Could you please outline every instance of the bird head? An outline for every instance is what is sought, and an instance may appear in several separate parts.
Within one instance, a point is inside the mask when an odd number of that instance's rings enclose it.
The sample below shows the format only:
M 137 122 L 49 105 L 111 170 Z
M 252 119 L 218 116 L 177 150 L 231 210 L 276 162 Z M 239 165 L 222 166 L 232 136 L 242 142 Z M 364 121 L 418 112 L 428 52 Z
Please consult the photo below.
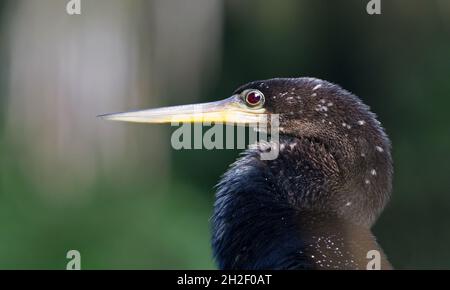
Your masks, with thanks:
M 314 185 L 325 187 L 318 197 L 312 197 L 308 208 L 324 207 L 355 223 L 371 226 L 383 209 L 389 199 L 392 187 L 392 175 L 393 171 L 390 142 L 375 114 L 358 97 L 337 85 L 314 78 L 277 78 L 244 84 L 234 92 L 245 100 L 249 94 L 261 94 L 265 101 L 260 105 L 268 115 L 278 114 L 279 118 L 279 135 L 286 138 L 280 138 L 281 156 L 295 157 L 306 158 L 324 174 L 323 180 Z M 306 140 L 312 144 L 312 148 L 295 148 L 297 140 Z M 307 203 L 300 196 L 301 204 Z
M 328 191 L 338 192 L 332 196 L 321 196 L 320 199 L 332 207 L 333 211 L 361 224 L 371 225 L 382 210 L 390 195 L 392 176 L 392 162 L 390 154 L 390 142 L 376 117 L 364 103 L 356 96 L 334 84 L 314 78 L 276 78 L 267 80 L 251 82 L 240 87 L 228 98 L 214 102 L 200 104 L 176 106 L 104 115 L 99 117 L 109 120 L 146 123 L 200 123 L 207 122 L 245 124 L 257 123 L 271 120 L 270 116 L 278 115 L 280 140 L 280 149 L 290 150 L 293 144 L 282 144 L 294 140 L 308 140 L 323 147 L 326 155 L 314 156 L 314 152 L 306 152 L 308 158 L 316 159 L 320 162 L 334 162 L 323 166 L 333 167 L 332 172 L 324 178 L 334 179 L 327 183 L 334 187 Z

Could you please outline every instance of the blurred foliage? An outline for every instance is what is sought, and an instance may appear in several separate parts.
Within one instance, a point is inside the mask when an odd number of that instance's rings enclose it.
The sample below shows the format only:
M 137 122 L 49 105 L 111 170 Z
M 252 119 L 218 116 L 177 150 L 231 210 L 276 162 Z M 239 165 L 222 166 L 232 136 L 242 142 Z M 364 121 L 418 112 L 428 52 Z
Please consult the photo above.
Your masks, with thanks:
M 382 0 L 382 16 L 368 16 L 365 11 L 365 0 L 335 1 L 314 0 L 256 1 L 227 0 L 223 2 L 223 37 L 219 57 L 222 64 L 215 72 L 215 79 L 200 85 L 200 100 L 211 100 L 226 97 L 239 85 L 252 80 L 277 77 L 313 76 L 337 83 L 361 97 L 376 112 L 392 140 L 395 171 L 393 199 L 373 230 L 395 268 L 407 269 L 450 268 L 450 137 L 448 108 L 450 104 L 450 5 L 443 1 Z M 212 210 L 214 184 L 238 154 L 236 150 L 197 151 L 170 151 L 170 174 L 165 178 L 157 178 L 142 164 L 136 178 L 121 179 L 104 172 L 98 174 L 94 184 L 87 189 L 88 199 L 63 203 L 45 200 L 16 161 L 22 153 L 18 148 L 6 143 L 4 137 L 0 136 L 0 268 L 65 268 L 65 252 L 72 248 L 81 251 L 83 268 L 188 268 L 192 269 L 213 268 L 209 239 L 209 217 Z M 8 81 L 8 52 L 1 43 L 0 93 L 0 113 L 5 113 L 8 102 L 4 97 Z M 167 128 L 164 143 L 169 147 L 171 129 Z M 6 16 L 8 6 L 0 5 L 0 15 Z M 179 87 L 173 91 L 182 92 L 183 88 Z M 5 29 L 5 21 L 0 20 Z

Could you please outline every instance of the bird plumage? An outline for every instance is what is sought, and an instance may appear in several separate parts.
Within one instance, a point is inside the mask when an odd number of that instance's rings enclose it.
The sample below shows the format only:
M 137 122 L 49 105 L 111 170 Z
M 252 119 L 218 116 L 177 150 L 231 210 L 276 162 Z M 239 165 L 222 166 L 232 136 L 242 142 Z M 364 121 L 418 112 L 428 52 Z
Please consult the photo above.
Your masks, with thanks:
M 336 85 L 321 80 L 309 78 L 293 79 L 275 79 L 253 82 L 238 89 L 236 95 L 249 88 L 260 90 L 266 97 L 265 107 L 269 114 L 280 114 L 280 154 L 275 160 L 261 160 L 260 155 L 270 144 L 258 144 L 244 153 L 242 157 L 233 164 L 218 185 L 212 221 L 212 246 L 220 269 L 365 269 L 368 250 L 379 250 L 382 256 L 382 268 L 390 268 L 389 264 L 370 231 L 371 227 L 387 202 L 391 191 L 392 165 L 389 140 L 374 115 L 357 97 Z

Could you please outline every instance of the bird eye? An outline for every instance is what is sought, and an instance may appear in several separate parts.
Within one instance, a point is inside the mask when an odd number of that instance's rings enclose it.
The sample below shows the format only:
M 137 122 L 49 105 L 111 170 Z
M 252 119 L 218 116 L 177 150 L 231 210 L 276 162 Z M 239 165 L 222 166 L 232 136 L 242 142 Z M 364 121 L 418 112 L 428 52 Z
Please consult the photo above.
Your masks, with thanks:
M 261 107 L 264 103 L 265 99 L 263 93 L 257 90 L 246 90 L 248 91 L 244 91 L 244 97 L 245 101 L 249 106 L 254 107 L 258 106 Z

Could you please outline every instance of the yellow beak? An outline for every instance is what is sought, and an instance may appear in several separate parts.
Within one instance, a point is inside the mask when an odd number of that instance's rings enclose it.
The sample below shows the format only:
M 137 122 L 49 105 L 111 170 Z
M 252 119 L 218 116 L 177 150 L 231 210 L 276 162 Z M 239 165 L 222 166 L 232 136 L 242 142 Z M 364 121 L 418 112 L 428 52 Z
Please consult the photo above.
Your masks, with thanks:
M 249 108 L 237 94 L 231 97 L 221 101 L 199 104 L 165 107 L 152 109 L 108 114 L 97 116 L 107 120 L 131 122 L 146 123 L 223 123 L 228 123 L 245 124 L 265 122 L 265 108 Z

